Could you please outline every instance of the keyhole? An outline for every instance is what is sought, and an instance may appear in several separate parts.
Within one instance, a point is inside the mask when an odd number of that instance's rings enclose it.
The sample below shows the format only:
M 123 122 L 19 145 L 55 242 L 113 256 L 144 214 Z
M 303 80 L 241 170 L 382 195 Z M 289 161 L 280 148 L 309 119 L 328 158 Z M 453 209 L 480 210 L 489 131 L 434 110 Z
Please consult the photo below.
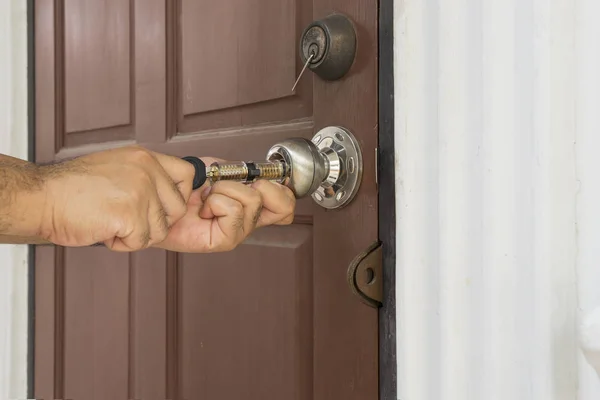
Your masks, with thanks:
M 305 58 L 309 58 L 312 53 L 313 56 L 311 63 L 315 64 L 318 63 L 323 57 L 326 50 L 327 42 L 327 36 L 325 32 L 321 27 L 317 26 L 313 26 L 306 31 L 301 40 L 301 52 Z
M 367 286 L 373 283 L 375 279 L 375 274 L 373 269 L 372 268 L 368 268 L 365 270 Z
M 316 57 L 319 52 L 319 48 L 317 44 L 316 43 L 312 43 L 309 47 L 308 51 L 309 57 L 312 56 L 313 63 L 314 62 L 316 61 Z

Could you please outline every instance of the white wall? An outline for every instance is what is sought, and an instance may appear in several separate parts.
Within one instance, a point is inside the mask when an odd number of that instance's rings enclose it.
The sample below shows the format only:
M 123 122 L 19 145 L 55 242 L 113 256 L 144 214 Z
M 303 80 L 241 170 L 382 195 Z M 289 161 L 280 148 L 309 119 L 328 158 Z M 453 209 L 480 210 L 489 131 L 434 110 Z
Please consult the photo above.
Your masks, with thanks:
M 0 0 L 0 153 L 27 159 L 27 35 L 26 0 Z M 27 252 L 26 246 L 0 246 L 0 399 L 25 399 L 27 395 Z
M 395 2 L 395 59 L 398 259 L 397 292 L 398 399 L 407 400 L 505 400 L 600 399 L 600 380 L 583 358 L 576 335 L 580 316 L 600 305 L 600 26 L 600 1 L 591 0 L 401 0 Z

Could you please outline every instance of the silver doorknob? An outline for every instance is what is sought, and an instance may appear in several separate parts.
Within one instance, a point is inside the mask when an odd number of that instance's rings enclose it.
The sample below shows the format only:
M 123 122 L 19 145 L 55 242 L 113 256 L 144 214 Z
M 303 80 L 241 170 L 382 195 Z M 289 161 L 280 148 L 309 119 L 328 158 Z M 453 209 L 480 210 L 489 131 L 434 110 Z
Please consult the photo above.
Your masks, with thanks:
M 268 161 L 281 163 L 287 166 L 288 174 L 281 182 L 290 188 L 298 199 L 310 195 L 320 205 L 325 208 L 332 209 L 340 208 L 348 204 L 354 197 L 359 189 L 362 177 L 362 156 L 358 142 L 348 130 L 340 127 L 326 127 L 318 132 L 310 141 L 303 138 L 293 138 L 274 145 L 267 154 Z

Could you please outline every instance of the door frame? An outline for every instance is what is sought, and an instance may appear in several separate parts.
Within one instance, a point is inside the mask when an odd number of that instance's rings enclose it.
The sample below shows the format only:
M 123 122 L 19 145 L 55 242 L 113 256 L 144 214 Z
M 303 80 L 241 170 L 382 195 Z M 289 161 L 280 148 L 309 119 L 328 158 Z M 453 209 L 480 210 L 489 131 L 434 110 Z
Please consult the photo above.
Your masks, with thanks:
M 394 21 L 394 0 L 379 0 L 379 29 L 378 106 L 378 202 L 379 226 L 378 230 L 383 252 L 383 306 L 379 311 L 379 399 L 384 400 L 397 400 L 396 323 L 396 232 L 395 165 L 394 116 L 394 75 L 393 71 L 394 45 L 393 25 Z
M 393 63 L 394 54 L 393 41 L 393 8 L 394 0 L 379 0 L 378 79 L 378 172 L 378 188 L 379 238 L 383 247 L 383 293 L 384 303 L 379 312 L 379 399 L 384 400 L 397 400 L 396 322 L 395 288 L 396 252 L 395 173 L 394 130 L 394 86 Z M 34 8 L 35 0 L 27 0 L 28 50 L 28 160 L 35 163 L 35 71 Z M 27 376 L 28 398 L 34 398 L 35 328 L 35 246 L 28 246 L 28 337 Z
M 28 161 L 35 162 L 35 111 L 35 33 L 34 8 L 35 0 L 27 0 L 27 64 L 28 68 L 27 72 L 28 120 Z M 27 306 L 28 318 L 27 335 L 28 339 L 27 350 L 27 399 L 34 399 L 35 343 L 35 245 L 28 245 L 28 302 Z

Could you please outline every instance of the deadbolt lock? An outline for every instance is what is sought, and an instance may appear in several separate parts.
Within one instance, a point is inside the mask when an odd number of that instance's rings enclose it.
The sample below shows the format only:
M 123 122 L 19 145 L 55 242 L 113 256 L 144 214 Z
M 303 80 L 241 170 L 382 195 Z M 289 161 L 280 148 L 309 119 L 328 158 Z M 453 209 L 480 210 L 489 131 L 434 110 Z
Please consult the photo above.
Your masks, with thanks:
M 304 31 L 300 40 L 300 55 L 302 64 L 307 64 L 309 69 L 323 79 L 328 81 L 337 80 L 343 77 L 350 69 L 354 61 L 356 52 L 356 34 L 352 21 L 343 15 L 339 14 L 332 14 L 323 19 L 312 22 Z

